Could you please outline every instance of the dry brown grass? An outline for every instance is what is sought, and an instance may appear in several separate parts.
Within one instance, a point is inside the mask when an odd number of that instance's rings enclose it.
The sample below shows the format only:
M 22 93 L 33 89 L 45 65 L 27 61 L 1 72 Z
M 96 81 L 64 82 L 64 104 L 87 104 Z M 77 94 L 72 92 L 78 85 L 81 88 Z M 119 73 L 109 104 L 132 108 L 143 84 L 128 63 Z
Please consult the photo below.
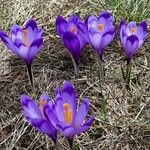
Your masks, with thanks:
M 71 80 L 74 84 L 77 90 L 78 96 L 80 101 L 85 96 L 89 97 L 91 101 L 90 114 L 95 114 L 95 121 L 88 132 L 82 134 L 75 139 L 76 149 L 87 150 L 94 150 L 98 149 L 109 150 L 150 150 L 150 86 L 149 82 L 150 76 L 150 57 L 149 53 L 150 43 L 150 31 L 147 40 L 138 53 L 133 61 L 132 79 L 131 92 L 125 90 L 120 67 L 125 65 L 121 47 L 118 36 L 106 50 L 105 57 L 105 64 L 107 80 L 100 88 L 97 75 L 98 65 L 91 47 L 87 46 L 84 50 L 80 60 L 80 76 L 76 78 L 73 71 L 73 66 L 70 57 L 61 43 L 55 32 L 55 28 L 54 24 L 55 20 L 55 16 L 60 15 L 67 16 L 73 12 L 77 12 L 83 18 L 91 13 L 96 14 L 102 9 L 108 8 L 114 15 L 117 24 L 120 17 L 124 17 L 128 20 L 132 19 L 136 12 L 142 11 L 141 16 L 137 13 L 139 17 L 134 20 L 139 20 L 143 17 L 149 19 L 150 10 L 147 7 L 150 1 L 138 0 L 134 3 L 137 4 L 129 16 L 120 13 L 124 8 L 120 7 L 124 1 L 119 0 L 112 4 L 110 3 L 115 1 L 109 0 L 110 5 L 104 0 L 101 2 L 97 0 L 92 1 L 88 0 L 83 2 L 74 0 L 70 1 L 64 0 L 56 1 L 52 0 L 11 0 L 7 1 L 1 0 L 0 9 L 0 28 L 4 29 L 8 31 L 10 27 L 13 23 L 17 23 L 23 25 L 24 21 L 30 17 L 34 17 L 44 29 L 44 37 L 45 41 L 44 46 L 39 54 L 33 63 L 33 67 L 36 95 L 39 96 L 42 92 L 46 92 L 53 97 L 54 86 L 57 84 L 61 85 L 64 80 Z M 25 65 L 17 57 L 12 54 L 1 44 L 0 45 L 0 122 L 0 150 L 48 150 L 53 149 L 51 141 L 45 136 L 38 133 L 31 126 L 26 123 L 21 115 L 20 109 L 19 96 L 23 93 L 31 93 L 30 85 L 28 82 Z M 67 150 L 66 145 L 66 141 L 61 135 L 59 138 L 62 148 Z M 133 2 L 133 0 L 129 0 L 127 4 L 128 5 Z

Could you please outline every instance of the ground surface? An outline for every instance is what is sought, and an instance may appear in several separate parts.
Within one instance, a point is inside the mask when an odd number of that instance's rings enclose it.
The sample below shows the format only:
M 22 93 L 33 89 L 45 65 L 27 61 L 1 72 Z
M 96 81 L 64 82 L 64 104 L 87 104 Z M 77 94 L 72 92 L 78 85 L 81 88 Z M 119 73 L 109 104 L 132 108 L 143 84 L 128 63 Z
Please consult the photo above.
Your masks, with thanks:
M 130 92 L 125 89 L 120 67 L 125 65 L 125 62 L 118 35 L 118 25 L 121 18 L 123 18 L 128 21 L 134 20 L 138 22 L 145 18 L 150 23 L 150 0 L 92 0 L 78 1 L 74 0 L 70 1 L 64 0 L 57 1 L 51 0 L 7 0 L 9 1 L 1 0 L 0 5 L 0 28 L 9 31 L 12 24 L 16 23 L 21 25 L 25 22 L 23 21 L 33 16 L 44 29 L 44 46 L 36 58 L 33 63 L 33 68 L 36 91 L 38 97 L 42 92 L 46 92 L 53 97 L 54 86 L 57 84 L 61 85 L 64 80 L 71 80 L 75 86 L 78 94 L 79 102 L 85 96 L 89 97 L 91 105 L 89 114 L 95 114 L 95 120 L 88 132 L 82 134 L 75 139 L 76 149 L 87 150 L 94 150 L 98 149 L 107 150 L 150 150 L 150 82 L 149 84 L 150 76 L 150 33 L 145 43 L 139 51 L 139 52 L 133 60 L 132 81 L 131 90 Z M 0 42 L 0 129 L 0 150 L 48 150 L 53 149 L 51 141 L 46 136 L 39 134 L 29 125 L 25 121 L 21 115 L 20 109 L 19 96 L 23 93 L 31 93 L 30 85 L 28 82 L 25 65 L 16 56 L 12 54 Z M 80 75 L 77 79 L 74 74 L 71 59 L 57 36 L 56 36 L 54 23 L 56 15 L 62 15 L 66 17 L 72 12 L 76 12 L 83 18 L 91 14 L 97 14 L 102 10 L 108 10 L 113 14 L 117 30 L 116 37 L 112 44 L 107 49 L 104 57 L 105 61 L 106 75 L 106 81 L 100 88 L 97 75 L 98 68 L 98 64 L 91 46 L 86 46 L 80 60 Z M 64 150 L 68 150 L 66 143 L 64 138 L 60 136 L 59 139 Z

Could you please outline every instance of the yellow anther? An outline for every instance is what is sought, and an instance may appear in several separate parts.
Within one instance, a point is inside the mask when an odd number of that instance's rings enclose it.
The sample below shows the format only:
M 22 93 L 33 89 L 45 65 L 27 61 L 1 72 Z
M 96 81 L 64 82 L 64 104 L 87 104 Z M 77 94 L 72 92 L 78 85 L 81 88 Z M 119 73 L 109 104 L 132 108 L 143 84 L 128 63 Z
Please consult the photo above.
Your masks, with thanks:
M 100 23 L 99 23 L 97 27 L 98 31 L 101 32 L 103 28 L 104 25 Z
M 136 30 L 136 28 L 134 27 L 130 29 L 131 33 L 133 34 Z
M 29 47 L 29 43 L 27 37 L 27 29 L 24 29 L 23 32 L 23 38 L 24 44 L 27 46 L 25 47 Z
M 70 30 L 71 30 L 72 33 L 75 33 L 76 31 L 76 29 L 73 25 Z
M 46 104 L 46 100 L 40 100 L 40 106 L 44 106 Z
M 64 121 L 69 124 L 71 123 L 72 119 L 72 110 L 70 110 L 70 105 L 67 103 L 66 103 L 63 105 L 64 109 Z
M 43 117 L 44 117 L 44 107 L 46 103 L 46 100 L 40 100 L 40 102 L 39 106 Z

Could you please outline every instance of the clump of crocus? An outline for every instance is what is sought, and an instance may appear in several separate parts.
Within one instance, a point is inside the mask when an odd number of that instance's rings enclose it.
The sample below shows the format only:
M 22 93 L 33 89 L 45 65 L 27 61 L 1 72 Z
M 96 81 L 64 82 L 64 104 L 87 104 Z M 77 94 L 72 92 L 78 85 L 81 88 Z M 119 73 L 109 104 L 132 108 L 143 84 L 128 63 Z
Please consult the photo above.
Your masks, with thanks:
M 95 118 L 93 116 L 91 117 L 86 121 L 85 122 L 85 118 L 88 112 L 89 108 L 89 101 L 86 97 L 77 109 L 77 100 L 75 90 L 73 86 L 70 82 L 67 81 L 63 83 L 62 89 L 56 88 L 56 94 L 55 101 L 52 107 L 48 104 L 47 103 L 44 110 L 44 114 L 47 119 L 48 120 L 52 123 L 55 128 L 60 132 L 68 139 L 70 147 L 70 149 L 73 149 L 73 140 L 74 136 L 83 132 L 89 129 L 89 127 Z
M 49 136 L 47 137 L 50 137 L 54 143 L 55 144 L 56 144 L 57 138 L 57 131 L 48 118 L 47 120 L 44 114 L 44 109 L 45 105 L 47 105 L 51 108 L 52 107 L 52 103 L 50 99 L 47 94 L 42 94 L 39 101 L 39 105 L 35 104 L 34 100 L 29 96 L 25 95 L 22 95 L 20 99 L 21 102 L 22 112 L 24 116 L 30 124 L 40 132 L 45 134 Z
M 113 21 L 112 16 L 109 12 L 103 11 L 102 11 L 99 16 L 100 17 L 93 16 L 89 16 L 87 22 L 87 26 L 89 35 L 90 43 L 94 48 L 98 57 L 98 61 L 100 66 L 100 80 L 103 80 L 104 78 L 104 71 L 102 63 L 103 61 L 103 56 L 104 50 L 113 39 L 115 34 L 115 28 L 113 24 Z
M 74 14 L 69 17 L 68 21 L 67 21 L 61 16 L 57 16 L 56 21 L 56 31 L 57 33 L 60 37 L 63 42 L 64 45 L 68 50 L 70 54 L 74 65 L 75 71 L 75 72 L 77 75 L 79 70 L 78 65 L 78 63 L 80 55 L 85 44 L 89 42 L 86 26 L 84 22 L 81 22 L 80 18 L 75 14 Z
M 135 22 L 131 21 L 127 26 L 125 22 L 126 21 L 121 21 L 120 24 L 120 37 L 122 45 L 123 45 L 124 51 L 126 58 L 127 63 L 126 74 L 123 69 L 122 67 L 122 71 L 123 77 L 126 83 L 126 87 L 129 88 L 130 83 L 131 69 L 131 60 L 133 57 L 137 52 L 137 51 L 141 46 L 144 42 L 146 38 L 147 34 L 147 26 L 146 21 L 143 21 L 137 26 Z
M 1 31 L 0 32 L 0 37 L 3 42 L 7 47 L 10 50 L 23 60 L 26 63 L 28 71 L 29 77 L 32 87 L 33 89 L 33 80 L 31 68 L 31 65 L 34 58 L 39 51 L 43 43 L 42 32 L 43 32 L 41 28 L 37 26 L 37 24 L 33 19 L 29 19 L 26 23 L 24 28 L 22 28 L 16 24 L 11 27 L 11 29 L 10 36 L 7 36 L 5 32 Z

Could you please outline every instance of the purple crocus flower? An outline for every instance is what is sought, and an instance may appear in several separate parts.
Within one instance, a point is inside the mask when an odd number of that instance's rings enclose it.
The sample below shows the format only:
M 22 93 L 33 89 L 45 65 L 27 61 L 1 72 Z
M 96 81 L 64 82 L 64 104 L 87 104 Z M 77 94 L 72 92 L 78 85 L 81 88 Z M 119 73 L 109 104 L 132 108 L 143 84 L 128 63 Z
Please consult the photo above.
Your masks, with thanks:
M 127 24 L 129 25 L 126 25 L 125 21 L 122 20 L 120 23 L 120 34 L 121 42 L 123 46 L 125 55 L 126 55 L 127 64 L 126 73 L 125 72 L 123 68 L 120 69 L 122 69 L 122 73 L 124 80 L 126 84 L 126 88 L 129 89 L 130 89 L 130 84 L 131 70 L 132 66 L 130 62 L 131 62 L 132 57 L 136 54 L 137 51 L 141 46 L 144 42 L 146 38 L 147 34 L 147 25 L 146 21 L 143 21 L 137 26 L 135 22 L 132 21 Z
M 86 97 L 83 101 L 79 107 L 77 109 L 77 100 L 75 90 L 73 86 L 70 82 L 66 81 L 66 83 L 65 81 L 61 90 L 57 87 L 56 90 L 56 95 L 55 102 L 51 108 L 49 105 L 47 105 L 45 106 L 44 113 L 47 119 L 47 120 L 51 121 L 55 128 L 66 136 L 70 144 L 70 147 L 72 147 L 73 137 L 77 134 L 79 134 L 89 129 L 89 127 L 95 118 L 93 116 L 91 117 L 86 121 L 85 122 L 85 118 L 88 112 L 89 108 L 89 101 Z
M 56 21 L 56 31 L 58 35 L 59 35 L 62 40 L 64 45 L 68 50 L 70 53 L 72 58 L 74 59 L 73 62 L 75 61 L 76 64 L 78 64 L 78 62 L 80 55 L 82 51 L 83 46 L 89 42 L 88 33 L 86 27 L 86 25 L 83 21 L 82 23 L 80 19 L 76 14 L 72 14 L 67 21 L 61 16 L 57 16 Z
M 54 143 L 55 144 L 56 144 L 57 136 L 57 132 L 55 128 L 51 123 L 50 120 L 47 120 L 44 114 L 44 109 L 45 105 L 48 105 L 51 109 L 52 103 L 50 99 L 47 94 L 42 94 L 40 98 L 39 105 L 35 104 L 34 100 L 30 99 L 32 98 L 26 95 L 22 95 L 20 99 L 22 108 L 22 112 L 24 116 L 31 125 L 35 128 L 42 133 L 46 134 L 47 135 L 51 138 Z
M 0 37 L 3 42 L 9 50 L 10 50 L 23 60 L 26 63 L 28 71 L 29 77 L 29 79 L 31 83 L 32 89 L 34 89 L 33 82 L 32 72 L 31 69 L 31 65 L 34 58 L 39 51 L 42 46 L 43 42 L 42 34 L 43 30 L 39 27 L 38 27 L 36 22 L 32 19 L 29 19 L 26 23 L 24 28 L 22 29 L 20 26 L 16 25 L 16 24 L 11 27 L 10 37 L 6 35 L 6 33 L 2 31 L 0 31 Z
M 147 26 L 146 21 L 143 21 L 137 26 L 135 22 L 131 21 L 127 26 L 125 22 L 125 21 L 122 20 L 120 23 L 120 34 L 121 42 L 123 46 L 125 55 L 126 55 L 127 64 L 129 64 L 132 58 L 136 53 L 138 49 L 144 42 L 146 38 L 147 34 Z
M 100 59 L 102 60 L 102 56 L 104 52 L 104 48 L 108 46 L 109 43 L 113 40 L 115 33 L 115 28 L 113 24 L 112 16 L 109 12 L 103 11 L 102 11 L 99 16 L 100 17 L 93 16 L 89 16 L 87 22 L 87 27 L 88 29 L 90 42 L 91 44 L 94 48 Z
M 22 29 L 20 26 L 16 25 L 16 24 L 11 27 L 10 37 L 7 36 L 5 32 L 1 31 L 0 32 L 0 37 L 1 39 L 7 47 L 9 49 L 19 57 L 22 58 L 24 62 L 28 65 L 29 65 L 32 63 L 33 59 L 35 56 L 39 51 L 41 47 L 43 42 L 42 33 L 43 32 L 41 28 L 37 26 L 37 24 L 33 19 L 29 19 L 25 25 L 25 28 Z

